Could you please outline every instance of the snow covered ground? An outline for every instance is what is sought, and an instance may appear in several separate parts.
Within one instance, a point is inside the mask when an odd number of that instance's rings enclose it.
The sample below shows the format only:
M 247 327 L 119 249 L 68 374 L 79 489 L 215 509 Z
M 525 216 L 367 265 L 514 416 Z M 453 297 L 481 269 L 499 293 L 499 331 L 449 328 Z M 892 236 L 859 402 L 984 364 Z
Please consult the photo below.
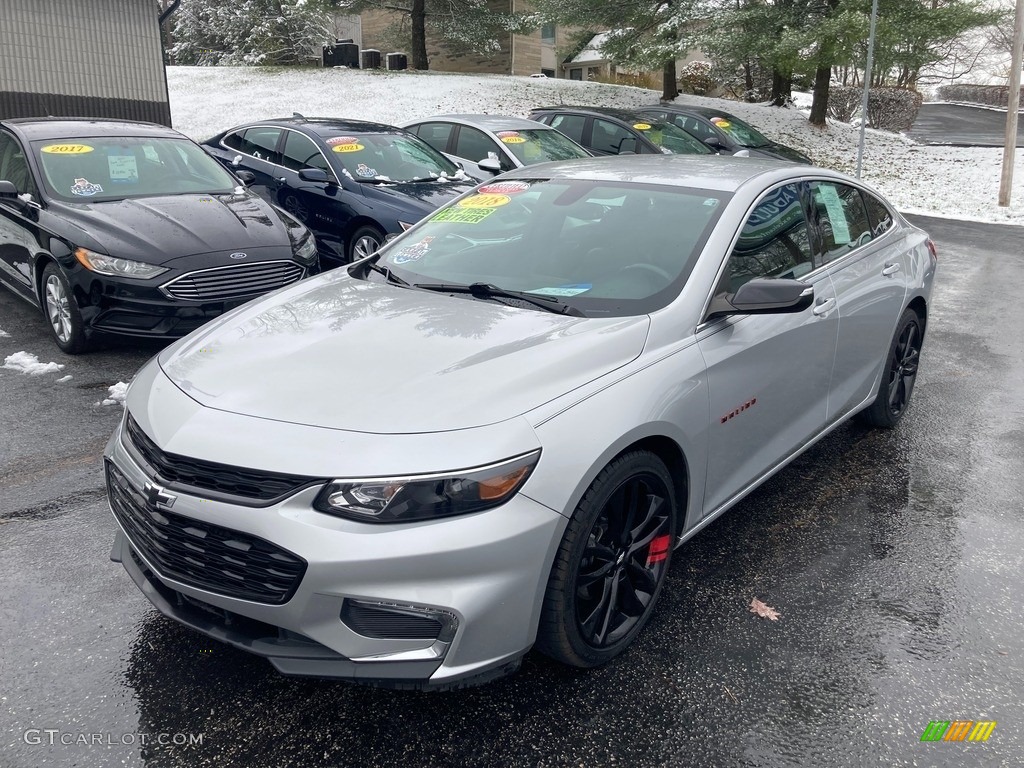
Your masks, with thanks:
M 285 69 L 169 67 L 168 72 L 172 117 L 175 127 L 194 138 L 203 139 L 226 128 L 255 119 L 286 116 L 296 111 L 308 116 L 336 116 L 399 124 L 418 118 L 452 112 L 526 115 L 532 108 L 561 103 L 627 107 L 658 103 L 659 92 L 637 88 L 556 79 L 334 69 Z M 996 204 L 1003 151 L 997 149 L 922 146 L 904 136 L 868 129 L 862 178 L 875 186 L 902 211 L 985 221 L 1024 224 L 1024 152 L 1018 151 L 1014 172 L 1016 183 L 1013 206 L 1003 209 Z M 799 108 L 777 108 L 682 95 L 681 102 L 717 105 L 760 128 L 767 136 L 805 151 L 820 165 L 852 173 L 856 164 L 858 129 L 848 124 L 830 122 L 826 129 L 813 128 Z

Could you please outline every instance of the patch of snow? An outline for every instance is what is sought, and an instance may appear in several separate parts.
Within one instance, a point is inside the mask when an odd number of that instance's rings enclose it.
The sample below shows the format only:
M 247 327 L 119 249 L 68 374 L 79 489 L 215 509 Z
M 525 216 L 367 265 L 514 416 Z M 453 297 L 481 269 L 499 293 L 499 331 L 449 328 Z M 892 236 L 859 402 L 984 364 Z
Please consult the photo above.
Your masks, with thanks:
M 119 382 L 108 387 L 108 397 L 101 401 L 95 405 L 106 406 L 114 405 L 119 403 L 123 406 L 129 384 L 123 382 Z
M 632 87 L 553 78 L 537 79 L 516 76 L 322 69 L 267 70 L 241 67 L 167 67 L 172 115 L 175 127 L 199 141 L 240 123 L 297 112 L 307 115 L 333 115 L 397 125 L 443 113 L 481 113 L 526 116 L 532 109 L 553 104 L 590 104 L 624 108 L 657 105 L 660 94 L 656 91 Z M 1004 208 L 996 204 L 1003 152 L 998 148 L 972 148 L 920 145 L 902 135 L 867 129 L 862 178 L 904 212 L 1003 223 L 1024 224 L 1024 152 L 1017 152 L 1014 174 L 1019 188 L 1011 206 Z M 768 137 L 807 153 L 817 165 L 852 174 L 856 166 L 858 128 L 832 120 L 822 129 L 811 126 L 802 110 L 809 107 L 809 94 L 794 93 L 793 109 L 685 95 L 678 102 L 707 105 L 729 112 L 761 129 Z M 345 93 L 345 110 L 339 114 L 337 93 Z
M 74 377 L 73 376 L 69 374 L 62 377 L 56 380 L 58 384 L 59 383 L 63 383 L 68 381 L 72 379 Z
M 1 328 L 0 329 L 0 338 L 9 338 L 10 334 L 6 332 Z
M 30 352 L 20 351 L 6 357 L 2 367 L 8 369 L 31 375 L 39 375 L 58 372 L 65 367 L 63 364 L 58 364 L 54 362 L 40 363 L 38 357 Z

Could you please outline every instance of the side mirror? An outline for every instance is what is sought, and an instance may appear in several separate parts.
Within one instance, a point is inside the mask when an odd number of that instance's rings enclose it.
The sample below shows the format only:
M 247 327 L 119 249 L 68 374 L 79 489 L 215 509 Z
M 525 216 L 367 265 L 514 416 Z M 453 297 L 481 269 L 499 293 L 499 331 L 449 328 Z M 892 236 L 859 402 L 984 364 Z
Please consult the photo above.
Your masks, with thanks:
M 497 174 L 501 173 L 501 166 L 498 158 L 489 156 L 484 158 L 477 163 L 478 168 L 482 171 L 488 172 L 493 174 Z
M 721 139 L 716 136 L 711 136 L 705 139 L 704 138 L 704 143 L 708 146 L 717 151 L 719 151 L 725 148 L 725 146 L 721 140 Z
M 241 170 L 234 173 L 244 186 L 250 186 L 256 182 L 256 177 L 254 173 L 249 171 Z
M 327 172 L 321 169 L 315 168 L 303 168 L 298 173 L 299 179 L 303 181 L 314 183 L 330 183 L 331 178 Z
M 637 139 L 633 138 L 624 138 L 619 142 L 618 154 L 637 154 Z
M 17 187 L 11 182 L 7 180 L 0 180 L 0 199 L 18 199 L 18 194 Z
M 399 233 L 395 233 L 394 232 L 386 234 L 384 241 L 385 243 L 389 243 L 397 237 Z
M 802 312 L 814 303 L 814 286 L 798 280 L 788 279 L 755 278 L 742 285 L 730 299 L 717 300 L 717 305 L 713 304 L 709 319 L 736 314 L 774 314 Z

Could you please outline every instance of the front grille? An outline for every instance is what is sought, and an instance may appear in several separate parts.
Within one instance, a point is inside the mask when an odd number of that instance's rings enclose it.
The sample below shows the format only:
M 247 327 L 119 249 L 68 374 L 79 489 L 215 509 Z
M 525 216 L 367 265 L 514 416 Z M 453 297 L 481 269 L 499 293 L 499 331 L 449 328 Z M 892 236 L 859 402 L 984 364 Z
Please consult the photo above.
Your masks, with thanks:
M 162 451 L 142 430 L 129 413 L 126 422 L 126 430 L 129 441 L 144 461 L 169 485 L 178 485 L 210 491 L 232 497 L 269 502 L 291 494 L 307 486 L 325 482 L 323 479 L 242 468 L 223 464 L 190 458 Z
M 306 560 L 262 539 L 217 525 L 173 513 L 150 504 L 144 495 L 132 487 L 123 474 L 108 460 L 106 467 L 108 497 L 114 514 L 133 547 L 164 576 L 190 586 L 229 597 L 270 604 L 282 604 L 290 599 L 298 587 L 307 567 Z
M 417 615 L 411 611 L 391 610 L 387 608 L 368 605 L 350 600 L 345 600 L 341 614 L 342 621 L 355 632 L 366 637 L 377 639 L 438 639 L 444 626 L 439 620 L 426 615 Z
M 164 293 L 173 298 L 197 301 L 221 301 L 259 295 L 295 282 L 303 277 L 304 269 L 292 261 L 272 261 L 247 264 L 231 265 L 192 272 L 188 273 L 169 282 L 160 288 Z

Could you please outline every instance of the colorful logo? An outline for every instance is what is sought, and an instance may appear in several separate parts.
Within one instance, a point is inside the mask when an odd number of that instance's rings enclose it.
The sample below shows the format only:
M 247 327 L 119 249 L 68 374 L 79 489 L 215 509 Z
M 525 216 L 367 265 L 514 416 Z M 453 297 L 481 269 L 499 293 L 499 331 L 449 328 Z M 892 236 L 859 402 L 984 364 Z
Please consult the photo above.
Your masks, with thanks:
M 520 181 L 504 181 L 487 184 L 478 189 L 479 194 L 511 195 L 523 192 L 529 191 L 530 187 L 528 183 Z
M 997 721 L 931 721 L 921 736 L 920 741 L 934 742 L 943 741 L 987 741 L 997 725 Z
M 76 178 L 74 183 L 70 189 L 71 194 L 78 196 L 83 196 L 88 197 L 103 192 L 102 186 L 91 182 L 84 178 Z

